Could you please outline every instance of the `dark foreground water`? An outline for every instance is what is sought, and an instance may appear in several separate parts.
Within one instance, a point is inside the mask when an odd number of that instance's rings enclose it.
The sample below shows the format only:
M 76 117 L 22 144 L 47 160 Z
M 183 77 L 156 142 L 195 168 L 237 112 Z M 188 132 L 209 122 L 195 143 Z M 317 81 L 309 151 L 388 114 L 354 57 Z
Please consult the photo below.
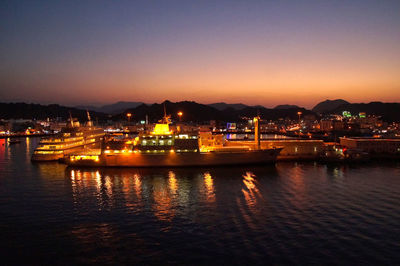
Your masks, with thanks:
M 313 163 L 278 163 L 274 166 L 200 169 L 70 169 L 59 163 L 34 164 L 30 163 L 30 156 L 39 139 L 25 139 L 22 143 L 8 147 L 4 140 L 0 140 L 0 247 L 1 263 L 58 264 L 86 263 L 113 264 L 119 263 L 132 264 L 142 263 L 149 264 L 316 264 L 322 265 L 337 264 L 399 264 L 400 255 L 400 164 L 395 162 L 382 164 L 344 166 L 340 165 L 324 165 Z

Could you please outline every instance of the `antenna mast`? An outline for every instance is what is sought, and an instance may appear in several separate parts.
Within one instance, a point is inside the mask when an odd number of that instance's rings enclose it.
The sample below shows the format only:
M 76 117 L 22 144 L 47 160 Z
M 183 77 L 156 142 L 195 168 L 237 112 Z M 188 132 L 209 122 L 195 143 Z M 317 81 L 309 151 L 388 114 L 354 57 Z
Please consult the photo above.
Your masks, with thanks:
M 164 116 L 162 120 L 162 122 L 168 124 L 170 123 L 169 118 L 171 117 L 167 116 L 165 102 L 163 103 L 164 111 Z
M 92 125 L 93 127 L 93 123 L 92 123 L 90 115 L 88 110 L 86 110 L 88 119 L 87 125 L 91 127 Z
M 71 111 L 69 111 L 70 121 L 71 123 L 71 127 L 74 127 L 73 122 Z

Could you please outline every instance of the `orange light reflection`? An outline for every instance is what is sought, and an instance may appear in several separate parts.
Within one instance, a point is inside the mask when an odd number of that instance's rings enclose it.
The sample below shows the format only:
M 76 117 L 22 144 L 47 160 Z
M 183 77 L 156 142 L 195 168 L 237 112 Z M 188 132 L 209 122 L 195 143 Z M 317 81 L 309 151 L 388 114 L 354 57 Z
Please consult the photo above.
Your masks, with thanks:
M 245 176 L 244 174 L 243 177 L 243 182 L 246 188 L 247 189 L 242 189 L 242 192 L 245 198 L 246 202 L 249 207 L 254 207 L 257 202 L 257 198 L 256 196 L 257 194 L 260 198 L 261 196 L 257 187 L 256 188 L 256 184 L 255 175 L 254 174 L 250 172 L 246 172 Z
M 170 171 L 169 171 L 168 175 L 169 177 L 168 182 L 171 193 L 174 195 L 176 194 L 178 187 L 178 185 L 176 177 L 174 172 Z
M 154 180 L 153 187 L 153 191 L 154 205 L 153 203 L 154 214 L 159 220 L 166 221 L 171 221 L 174 215 L 174 211 L 171 208 L 172 204 L 171 201 L 172 201 L 167 189 L 164 178 L 155 178 Z
M 209 172 L 205 172 L 207 173 L 204 173 L 204 182 L 206 190 L 207 201 L 210 202 L 214 202 L 215 200 L 215 195 L 214 188 L 213 179 Z

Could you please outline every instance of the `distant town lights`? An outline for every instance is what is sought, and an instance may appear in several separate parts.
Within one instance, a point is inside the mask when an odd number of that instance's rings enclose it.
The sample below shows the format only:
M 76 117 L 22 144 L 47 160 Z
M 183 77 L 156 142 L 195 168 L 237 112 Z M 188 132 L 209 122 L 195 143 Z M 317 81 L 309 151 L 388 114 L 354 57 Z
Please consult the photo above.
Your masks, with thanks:
M 179 120 L 180 122 L 183 115 L 183 112 L 179 111 L 177 114 L 179 118 Z

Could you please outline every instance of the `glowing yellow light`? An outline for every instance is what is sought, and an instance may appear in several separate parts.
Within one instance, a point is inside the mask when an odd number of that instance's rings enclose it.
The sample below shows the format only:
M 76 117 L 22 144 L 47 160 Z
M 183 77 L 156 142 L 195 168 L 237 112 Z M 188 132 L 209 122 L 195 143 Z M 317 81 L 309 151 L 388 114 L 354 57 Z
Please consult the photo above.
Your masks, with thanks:
M 215 200 L 215 196 L 214 189 L 213 179 L 209 172 L 205 172 L 207 173 L 204 173 L 204 182 L 206 190 L 207 201 L 212 202 L 216 201 Z
M 180 117 L 184 114 L 180 111 L 177 113 L 179 117 Z
M 74 155 L 76 156 L 71 156 L 70 159 L 71 161 L 78 160 L 92 160 L 98 162 L 99 160 L 99 156 L 95 155 Z
M 172 148 L 170 151 L 170 153 L 174 153 L 175 152 Z
M 132 116 L 132 114 L 131 113 L 127 113 L 126 115 L 128 118 Z
M 173 133 L 169 130 L 169 125 L 167 124 L 156 124 L 156 125 L 152 133 L 152 134 L 157 135 L 164 135 Z

